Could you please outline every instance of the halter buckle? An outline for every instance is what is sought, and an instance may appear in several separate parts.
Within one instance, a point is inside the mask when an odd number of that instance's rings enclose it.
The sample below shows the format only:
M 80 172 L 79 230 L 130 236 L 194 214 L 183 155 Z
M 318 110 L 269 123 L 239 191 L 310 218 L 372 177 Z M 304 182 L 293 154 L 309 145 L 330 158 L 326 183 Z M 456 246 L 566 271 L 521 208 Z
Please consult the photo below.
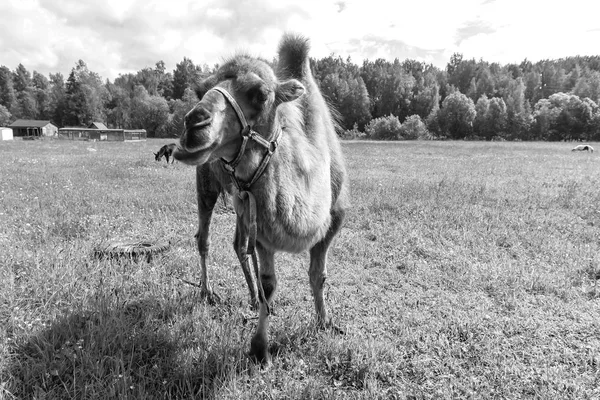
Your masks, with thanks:
M 278 146 L 278 141 L 271 141 L 269 147 L 268 151 L 271 153 L 274 153 Z
M 241 132 L 241 136 L 244 137 L 252 138 L 256 132 L 255 132 L 251 129 L 250 125 L 246 125 L 242 130 Z
M 229 163 L 223 160 L 222 159 L 223 163 L 222 161 L 223 166 L 227 172 L 232 173 L 236 172 L 235 171 L 235 168 Z

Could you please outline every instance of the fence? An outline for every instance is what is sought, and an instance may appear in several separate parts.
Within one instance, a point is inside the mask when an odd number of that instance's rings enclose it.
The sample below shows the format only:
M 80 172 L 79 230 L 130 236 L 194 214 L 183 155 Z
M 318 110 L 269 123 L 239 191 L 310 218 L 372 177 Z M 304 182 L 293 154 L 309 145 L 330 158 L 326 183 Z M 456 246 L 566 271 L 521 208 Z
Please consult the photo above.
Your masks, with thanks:
M 144 129 L 136 130 L 112 129 L 73 128 L 60 128 L 58 131 L 58 138 L 68 140 L 93 141 L 145 141 L 147 138 L 147 134 Z

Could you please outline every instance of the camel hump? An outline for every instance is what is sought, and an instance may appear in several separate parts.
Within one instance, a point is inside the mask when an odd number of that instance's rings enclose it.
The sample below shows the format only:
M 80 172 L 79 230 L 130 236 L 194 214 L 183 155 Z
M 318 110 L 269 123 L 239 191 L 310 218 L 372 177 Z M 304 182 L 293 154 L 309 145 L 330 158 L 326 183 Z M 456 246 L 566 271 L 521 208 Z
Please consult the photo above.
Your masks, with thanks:
M 279 58 L 278 71 L 281 78 L 288 79 L 292 78 L 301 80 L 310 74 L 310 69 L 308 56 L 310 48 L 309 41 L 308 39 L 300 35 L 288 33 L 284 35 L 280 43 L 278 52 Z

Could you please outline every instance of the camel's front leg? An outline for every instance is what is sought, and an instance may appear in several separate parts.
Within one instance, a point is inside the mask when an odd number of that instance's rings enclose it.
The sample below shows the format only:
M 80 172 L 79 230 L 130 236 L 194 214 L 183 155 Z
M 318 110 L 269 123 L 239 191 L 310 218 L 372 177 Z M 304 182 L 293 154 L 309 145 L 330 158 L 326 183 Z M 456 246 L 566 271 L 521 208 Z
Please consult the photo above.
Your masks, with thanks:
M 212 290 L 209 279 L 207 261 L 210 245 L 210 240 L 209 231 L 213 210 L 219 196 L 219 189 L 216 182 L 210 179 L 209 171 L 198 167 L 197 170 L 197 195 L 198 213 L 199 221 L 198 230 L 195 236 L 197 245 L 201 260 L 201 295 L 212 303 L 220 298 Z
M 269 365 L 271 358 L 268 346 L 269 316 L 269 309 L 265 303 L 261 301 L 259 308 L 259 319 L 256 331 L 251 341 L 250 356 L 258 362 L 264 365 Z M 260 282 L 257 284 L 261 284 L 264 292 L 266 302 L 271 305 L 277 286 L 277 281 L 274 266 L 274 252 L 265 248 L 257 242 L 256 247 L 260 261 L 259 276 Z
M 209 233 L 211 215 L 206 215 L 200 218 L 199 230 L 195 235 L 200 256 L 201 272 L 201 281 L 200 285 L 201 289 L 201 296 L 205 298 L 211 303 L 220 300 L 219 296 L 215 293 L 213 291 L 209 281 L 208 269 L 207 262 L 210 244 Z

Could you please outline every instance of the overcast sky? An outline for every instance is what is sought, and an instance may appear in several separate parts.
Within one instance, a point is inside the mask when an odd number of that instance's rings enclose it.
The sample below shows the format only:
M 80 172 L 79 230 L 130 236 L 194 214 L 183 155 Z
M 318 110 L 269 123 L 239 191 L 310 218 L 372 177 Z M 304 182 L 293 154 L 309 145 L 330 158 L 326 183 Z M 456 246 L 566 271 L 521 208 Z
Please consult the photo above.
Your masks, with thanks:
M 526 58 L 533 61 L 579 55 L 600 55 L 600 19 L 597 15 L 597 0 L 571 0 L 564 2 L 537 0 L 423 0 L 419 1 L 383 0 L 159 0 L 0 0 L 0 64 L 14 70 L 21 62 L 30 72 L 37 71 L 47 76 L 51 72 L 62 72 L 66 77 L 79 59 L 85 61 L 89 69 L 111 80 L 122 74 L 153 66 L 162 59 L 170 72 L 186 56 L 198 65 L 207 64 L 211 66 L 239 50 L 269 59 L 273 59 L 282 31 L 302 33 L 311 40 L 313 57 L 320 58 L 334 53 L 361 65 L 363 59 L 416 59 L 444 68 L 453 52 L 460 52 L 466 57 L 501 63 L 520 62 Z

